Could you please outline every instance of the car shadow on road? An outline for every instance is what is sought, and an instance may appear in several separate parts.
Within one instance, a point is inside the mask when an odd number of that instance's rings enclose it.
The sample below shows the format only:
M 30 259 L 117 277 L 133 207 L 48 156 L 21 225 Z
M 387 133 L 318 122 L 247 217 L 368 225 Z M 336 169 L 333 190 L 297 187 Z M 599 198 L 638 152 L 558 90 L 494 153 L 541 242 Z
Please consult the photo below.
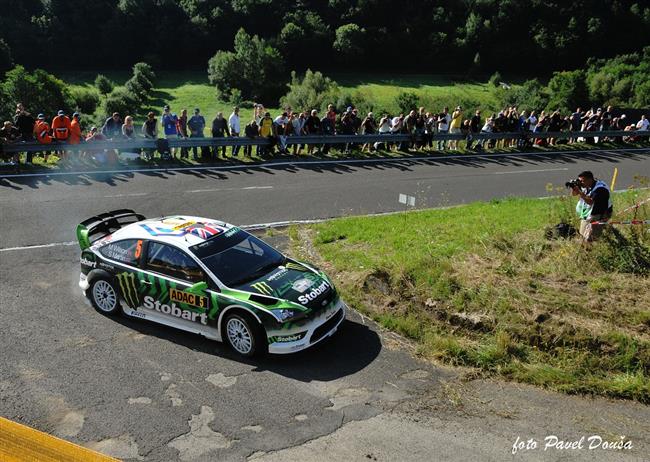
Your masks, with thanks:
M 245 358 L 238 355 L 225 344 L 210 340 L 198 335 L 151 323 L 147 321 L 124 316 L 113 318 L 116 322 L 141 333 L 169 341 L 191 350 L 209 354 L 255 367 L 254 372 L 270 371 L 286 377 L 305 382 L 318 381 L 332 381 L 355 373 L 367 367 L 378 357 L 382 349 L 381 337 L 368 326 L 350 317 L 358 318 L 353 312 L 340 326 L 335 334 L 306 350 L 286 355 L 266 355 L 254 358 Z

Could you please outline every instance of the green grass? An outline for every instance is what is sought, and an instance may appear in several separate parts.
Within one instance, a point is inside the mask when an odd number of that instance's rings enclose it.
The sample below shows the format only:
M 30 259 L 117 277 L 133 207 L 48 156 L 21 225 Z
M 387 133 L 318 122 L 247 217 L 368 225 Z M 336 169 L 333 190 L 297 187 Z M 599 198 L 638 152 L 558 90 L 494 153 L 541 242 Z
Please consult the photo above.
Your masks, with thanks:
M 451 364 L 473 367 L 488 375 L 496 375 L 569 393 L 588 393 L 650 402 L 650 296 L 648 274 L 650 267 L 650 234 L 641 232 L 635 241 L 627 228 L 621 233 L 627 240 L 605 238 L 587 250 L 576 240 L 548 240 L 543 236 L 545 227 L 558 222 L 572 210 L 575 200 L 565 197 L 550 200 L 516 199 L 495 200 L 446 209 L 430 210 L 377 217 L 349 217 L 311 226 L 306 233 L 292 233 L 293 240 L 308 239 L 320 255 L 319 265 L 332 272 L 346 301 L 383 325 L 414 340 L 421 355 Z M 613 272 L 604 260 L 632 253 L 630 248 L 647 257 Z M 649 193 L 639 190 L 615 195 L 615 207 L 620 210 Z M 650 206 L 640 211 L 644 217 L 650 216 Z
M 459 104 L 464 105 L 469 111 L 479 107 L 492 110 L 497 109 L 497 102 L 487 83 L 478 82 L 455 76 L 416 74 L 404 75 L 360 74 L 334 74 L 330 76 L 339 83 L 342 89 L 359 93 L 378 108 L 394 113 L 399 110 L 394 99 L 400 92 L 407 91 L 417 94 L 420 98 L 421 102 L 428 110 L 439 111 L 445 105 L 453 107 Z M 139 119 L 150 109 L 160 114 L 163 104 L 169 104 L 176 113 L 185 107 L 190 112 L 196 107 L 200 107 L 205 117 L 213 118 L 219 110 L 228 115 L 232 110 L 231 104 L 218 100 L 213 86 L 208 83 L 207 72 L 200 70 L 191 70 L 180 72 L 160 71 L 152 99 L 139 114 Z M 100 70 L 96 72 L 85 71 L 60 73 L 57 75 L 72 86 L 91 88 L 97 73 L 104 74 L 118 85 L 122 85 L 131 76 L 129 71 Z M 278 111 L 278 101 L 263 102 L 275 116 Z M 252 109 L 242 109 L 242 120 L 249 121 L 252 117 Z
M 419 97 L 421 105 L 431 111 L 441 111 L 445 105 L 452 109 L 459 104 L 466 110 L 473 111 L 480 108 L 484 110 L 497 110 L 498 103 L 488 83 L 469 80 L 465 77 L 455 76 L 418 74 L 396 75 L 392 74 L 388 75 L 376 74 L 367 75 L 353 74 L 333 74 L 332 78 L 339 83 L 342 88 L 363 95 L 367 101 L 374 103 L 376 107 L 394 114 L 400 110 L 395 102 L 396 96 L 402 92 L 412 92 Z

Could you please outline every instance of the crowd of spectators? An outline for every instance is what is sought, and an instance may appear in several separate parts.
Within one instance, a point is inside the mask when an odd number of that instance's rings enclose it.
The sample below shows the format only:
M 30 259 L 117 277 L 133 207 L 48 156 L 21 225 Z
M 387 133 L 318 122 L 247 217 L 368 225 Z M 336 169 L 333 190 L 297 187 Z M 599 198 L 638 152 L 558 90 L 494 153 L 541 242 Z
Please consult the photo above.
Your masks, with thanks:
M 61 109 L 49 124 L 43 113 L 33 117 L 22 104 L 17 104 L 14 120 L 5 122 L 0 129 L 0 143 L 37 142 L 48 148 L 41 153 L 46 162 L 50 152 L 57 152 L 57 156 L 64 161 L 71 160 L 73 152 L 78 152 L 81 158 L 90 156 L 102 162 L 117 159 L 117 151 L 93 148 L 92 142 L 111 140 L 134 140 L 140 137 L 155 140 L 205 138 L 207 133 L 213 138 L 236 137 L 244 136 L 249 139 L 270 138 L 271 144 L 257 144 L 253 141 L 243 146 L 231 146 L 231 155 L 237 157 L 243 150 L 243 156 L 251 158 L 254 145 L 258 155 L 267 156 L 275 153 L 300 155 L 303 150 L 312 155 L 316 150 L 325 155 L 333 145 L 347 153 L 353 149 L 362 151 L 419 149 L 456 150 L 460 147 L 459 139 L 440 135 L 460 135 L 467 150 L 554 145 L 561 143 L 616 141 L 633 141 L 642 136 L 639 132 L 648 132 L 650 123 L 644 114 L 636 123 L 629 120 L 624 113 L 616 117 L 612 107 L 583 110 L 579 107 L 571 114 L 525 111 L 513 106 L 483 118 L 480 109 L 468 116 L 460 105 L 451 112 L 447 106 L 440 113 L 428 111 L 424 108 L 394 115 L 383 114 L 377 118 L 372 112 L 361 114 L 353 105 L 338 113 L 331 103 L 321 116 L 317 109 L 298 111 L 287 108 L 274 118 L 261 104 L 255 104 L 252 119 L 246 124 L 241 121 L 239 108 L 235 106 L 228 118 L 220 111 L 209 125 L 198 107 L 190 118 L 186 109 L 182 109 L 178 117 L 168 105 L 164 106 L 160 124 L 153 112 L 149 112 L 140 129 L 136 129 L 132 116 L 113 113 L 100 127 L 92 126 L 87 133 L 83 132 L 79 114 L 75 112 L 70 117 Z M 409 134 L 402 142 L 381 142 L 326 144 L 300 144 L 288 142 L 290 137 L 301 135 L 334 136 L 335 135 L 368 135 Z M 600 133 L 588 138 L 567 137 L 558 138 L 534 136 L 541 132 L 605 132 L 614 130 L 631 132 L 629 136 L 609 137 Z M 190 147 L 173 148 L 144 149 L 136 154 L 149 161 L 157 150 L 163 158 L 189 158 Z M 226 158 L 227 146 L 201 146 L 201 157 L 205 159 Z M 512 133 L 513 138 L 475 139 L 477 134 Z M 88 144 L 75 151 L 57 150 L 58 143 L 77 145 L 84 143 Z M 199 149 L 195 145 L 192 149 L 193 160 L 199 158 Z M 33 153 L 26 152 L 26 164 L 32 164 Z M 15 154 L 10 161 L 17 163 L 19 155 Z

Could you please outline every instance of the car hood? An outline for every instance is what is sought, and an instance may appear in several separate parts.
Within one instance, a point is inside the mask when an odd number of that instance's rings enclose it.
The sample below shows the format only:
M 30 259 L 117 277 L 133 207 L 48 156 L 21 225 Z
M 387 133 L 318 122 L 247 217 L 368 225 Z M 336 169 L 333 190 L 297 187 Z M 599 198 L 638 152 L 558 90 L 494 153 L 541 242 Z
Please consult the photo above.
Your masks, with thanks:
M 335 297 L 336 293 L 332 284 L 328 279 L 306 267 L 292 262 L 288 262 L 273 269 L 262 277 L 238 286 L 235 288 L 256 294 L 288 300 L 315 311 L 319 311 L 328 305 Z

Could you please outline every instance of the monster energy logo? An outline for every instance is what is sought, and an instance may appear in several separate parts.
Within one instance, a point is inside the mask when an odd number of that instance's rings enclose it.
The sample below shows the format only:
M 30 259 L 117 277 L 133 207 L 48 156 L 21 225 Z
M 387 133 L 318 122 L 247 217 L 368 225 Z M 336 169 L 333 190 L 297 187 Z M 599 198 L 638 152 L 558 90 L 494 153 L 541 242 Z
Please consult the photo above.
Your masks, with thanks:
M 265 282 L 258 282 L 250 285 L 253 288 L 262 294 L 266 295 L 270 295 L 273 293 L 273 289 Z
M 295 263 L 289 262 L 284 265 L 286 269 L 291 269 L 299 271 L 304 271 L 307 269 L 303 266 Z
M 139 304 L 139 297 L 137 288 L 136 283 L 136 279 L 135 274 L 126 272 L 118 273 L 117 277 L 123 297 L 129 307 L 136 308 Z

